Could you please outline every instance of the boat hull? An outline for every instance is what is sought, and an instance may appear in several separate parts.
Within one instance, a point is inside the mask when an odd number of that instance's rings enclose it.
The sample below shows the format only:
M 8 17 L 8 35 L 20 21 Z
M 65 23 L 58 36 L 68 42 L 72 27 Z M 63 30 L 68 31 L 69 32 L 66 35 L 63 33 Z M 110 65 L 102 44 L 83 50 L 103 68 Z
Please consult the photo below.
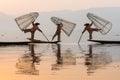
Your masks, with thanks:
M 88 41 L 101 43 L 102 44 L 120 44 L 120 41 L 114 41 L 110 40 L 112 41 L 108 40 L 88 40 Z

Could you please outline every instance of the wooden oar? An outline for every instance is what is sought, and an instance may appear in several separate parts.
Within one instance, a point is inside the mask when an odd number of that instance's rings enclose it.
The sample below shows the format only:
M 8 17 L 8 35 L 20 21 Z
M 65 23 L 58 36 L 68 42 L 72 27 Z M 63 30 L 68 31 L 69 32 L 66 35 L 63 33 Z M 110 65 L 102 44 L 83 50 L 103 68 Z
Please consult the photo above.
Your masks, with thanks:
M 78 45 L 82 37 L 83 33 L 82 33 L 79 39 L 78 43 Z
M 49 41 L 48 39 L 43 32 L 41 32 L 45 38 Z

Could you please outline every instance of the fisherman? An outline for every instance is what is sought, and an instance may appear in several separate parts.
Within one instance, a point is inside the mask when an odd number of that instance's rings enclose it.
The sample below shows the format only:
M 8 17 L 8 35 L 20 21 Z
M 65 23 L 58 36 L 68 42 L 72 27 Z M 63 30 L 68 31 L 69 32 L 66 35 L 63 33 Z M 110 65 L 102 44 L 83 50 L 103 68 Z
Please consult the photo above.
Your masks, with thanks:
M 57 36 L 58 36 L 57 41 L 59 41 L 60 43 L 61 39 L 61 30 L 63 26 L 63 25 L 64 24 L 61 23 L 57 24 L 57 29 L 53 37 L 52 36 L 52 40 Z
M 34 42 L 34 35 L 36 31 L 37 30 L 41 32 L 42 34 L 42 30 L 40 29 L 39 29 L 38 25 L 41 25 L 38 23 L 34 23 L 34 22 L 33 20 L 32 25 L 33 27 L 29 29 L 23 29 L 24 33 L 31 32 L 31 42 Z
M 85 27 L 82 33 L 82 34 L 87 30 L 89 34 L 89 39 L 92 39 L 92 35 L 93 31 L 97 31 L 97 32 L 102 29 L 95 28 L 91 28 L 92 24 L 93 26 L 93 21 L 90 25 L 89 23 L 84 24 Z

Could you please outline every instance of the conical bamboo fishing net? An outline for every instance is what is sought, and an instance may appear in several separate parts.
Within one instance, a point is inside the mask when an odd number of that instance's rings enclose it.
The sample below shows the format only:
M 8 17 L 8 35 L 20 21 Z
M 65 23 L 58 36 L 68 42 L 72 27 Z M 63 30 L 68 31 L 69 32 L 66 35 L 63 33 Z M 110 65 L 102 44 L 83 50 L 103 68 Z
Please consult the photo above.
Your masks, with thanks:
M 66 20 L 60 19 L 62 18 L 55 17 L 51 17 L 52 22 L 57 25 L 58 24 L 62 23 L 63 25 L 62 29 L 68 37 L 69 36 L 70 36 L 72 32 L 76 25 L 75 23 L 70 22 Z
M 92 21 L 96 28 L 101 29 L 100 32 L 100 33 L 104 35 L 108 33 L 111 29 L 112 27 L 112 23 L 96 15 L 92 13 L 88 13 L 87 16 L 91 21 Z
M 20 16 L 16 18 L 15 19 L 15 20 L 17 24 L 21 30 L 26 29 L 32 22 L 36 20 L 36 19 L 39 15 L 39 13 L 35 12 L 34 12 Z

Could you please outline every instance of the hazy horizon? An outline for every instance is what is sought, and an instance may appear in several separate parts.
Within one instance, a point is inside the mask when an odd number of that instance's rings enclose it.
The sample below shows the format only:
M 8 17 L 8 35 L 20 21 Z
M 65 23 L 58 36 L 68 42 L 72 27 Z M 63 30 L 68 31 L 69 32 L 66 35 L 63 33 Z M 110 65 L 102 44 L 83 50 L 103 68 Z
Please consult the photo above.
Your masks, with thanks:
M 52 35 L 53 36 L 56 29 L 56 25 L 53 24 L 50 19 L 52 16 L 56 16 L 64 19 L 75 23 L 77 24 L 70 37 L 67 37 L 63 31 L 62 34 L 62 41 L 68 42 L 68 39 L 71 42 L 77 42 L 79 38 L 84 27 L 84 23 L 89 22 L 91 21 L 86 17 L 86 15 L 89 11 L 90 12 L 95 14 L 111 22 L 112 22 L 113 26 L 111 32 L 106 35 L 102 35 L 99 33 L 93 33 L 94 35 L 94 39 L 111 39 L 119 40 L 119 33 L 120 33 L 119 29 L 120 23 L 119 25 L 120 18 L 118 16 L 120 13 L 119 8 L 120 10 L 120 7 L 109 7 L 105 8 L 93 8 L 81 10 L 72 11 L 72 10 L 53 11 L 47 12 L 39 12 L 40 15 L 39 16 L 36 21 L 36 22 L 40 22 L 41 25 L 39 26 L 43 31 L 48 38 L 49 39 L 51 40 Z M 0 28 L 0 33 L 1 39 L 0 41 L 14 41 L 28 40 L 25 38 L 29 38 L 30 37 L 30 33 L 28 33 L 24 34 L 19 28 L 15 22 L 14 20 L 16 16 L 17 17 L 21 15 L 10 15 L 2 13 L 0 13 L 0 18 L 1 16 L 0 23 L 1 21 L 0 25 L 3 25 Z M 35 37 L 38 39 L 45 40 L 46 40 L 41 33 L 37 32 Z M 88 33 L 86 32 L 83 37 L 83 41 L 87 41 L 88 37 Z M 22 16 L 24 14 L 23 12 Z M 26 12 L 25 14 L 27 14 Z M 2 27 L 3 26 L 5 27 Z M 107 35 L 107 38 L 106 37 Z
M 51 1 L 45 0 L 34 0 L 36 1 L 30 0 L 22 0 L 24 1 L 20 0 L 22 1 L 18 0 L 10 0 L 12 1 L 4 0 L 0 0 L 0 6 L 1 4 L 0 11 L 1 12 L 9 14 L 21 14 L 28 13 L 32 11 L 37 12 L 35 11 L 40 12 L 46 12 L 53 11 L 68 10 L 80 10 L 94 8 L 109 7 L 120 7 L 120 1 L 118 0 L 111 1 L 109 0 L 104 0 L 106 1 L 102 0 L 82 0 L 84 1 L 78 0 L 68 0 L 70 1 L 66 0 L 67 1 L 63 0 L 49 0 Z

